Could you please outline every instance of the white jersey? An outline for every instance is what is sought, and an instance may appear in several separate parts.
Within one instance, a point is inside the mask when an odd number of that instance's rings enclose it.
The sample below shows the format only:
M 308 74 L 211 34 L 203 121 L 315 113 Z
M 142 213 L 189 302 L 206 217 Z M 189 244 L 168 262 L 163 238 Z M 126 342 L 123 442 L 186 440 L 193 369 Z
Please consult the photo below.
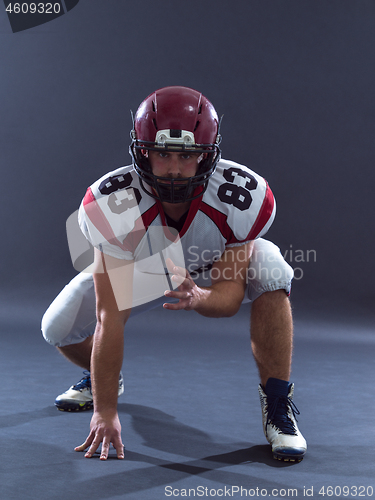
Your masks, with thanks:
M 273 195 L 265 179 L 246 167 L 231 161 L 220 160 L 214 174 L 209 180 L 207 189 L 202 196 L 192 201 L 184 224 L 179 234 L 168 227 L 161 203 L 145 193 L 140 186 L 139 178 L 132 166 L 122 167 L 105 175 L 88 188 L 79 210 L 79 223 L 82 231 L 91 244 L 99 249 L 104 253 L 120 259 L 140 261 L 163 250 L 178 239 L 183 252 L 184 264 L 190 273 L 209 267 L 219 258 L 227 247 L 242 245 L 265 234 L 271 225 L 275 216 L 276 206 Z

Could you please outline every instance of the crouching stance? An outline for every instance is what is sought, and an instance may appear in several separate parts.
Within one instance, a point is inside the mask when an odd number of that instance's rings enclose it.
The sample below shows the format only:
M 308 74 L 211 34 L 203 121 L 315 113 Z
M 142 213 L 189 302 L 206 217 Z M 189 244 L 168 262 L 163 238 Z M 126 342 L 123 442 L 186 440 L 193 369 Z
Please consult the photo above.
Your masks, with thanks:
M 168 310 L 190 310 L 208 317 L 234 317 L 243 302 L 251 302 L 251 345 L 260 376 L 259 390 L 264 432 L 272 448 L 273 456 L 279 460 L 301 461 L 306 451 L 306 443 L 297 426 L 295 415 L 299 413 L 292 400 L 294 387 L 290 380 L 293 334 L 292 316 L 288 298 L 293 272 L 275 245 L 263 239 L 275 216 L 275 201 L 266 181 L 247 167 L 221 159 L 218 116 L 211 103 L 200 93 L 184 87 L 166 87 L 151 94 L 141 105 L 136 114 L 130 149 L 133 164 L 106 174 L 88 189 L 80 207 L 78 219 L 81 230 L 95 250 L 95 264 L 77 276 L 62 290 L 43 317 L 42 330 L 46 340 L 57 347 L 64 356 L 87 371 L 83 379 L 57 398 L 55 404 L 61 411 L 94 410 L 89 435 L 77 451 L 87 450 L 85 457 L 92 457 L 102 442 L 101 459 L 106 460 L 111 442 L 120 458 L 124 457 L 120 423 L 117 412 L 117 398 L 123 391 L 122 371 L 124 328 L 129 317 L 158 306 Z

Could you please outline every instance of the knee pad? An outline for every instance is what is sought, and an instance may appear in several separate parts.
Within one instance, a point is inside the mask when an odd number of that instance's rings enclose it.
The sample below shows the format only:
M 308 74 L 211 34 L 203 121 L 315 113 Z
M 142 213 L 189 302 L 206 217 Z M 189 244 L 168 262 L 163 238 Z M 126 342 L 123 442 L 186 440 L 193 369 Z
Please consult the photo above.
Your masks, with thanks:
M 81 342 L 94 333 L 96 322 L 96 310 L 94 286 L 92 276 L 88 274 L 81 273 L 72 280 L 60 293 L 48 308 L 42 319 L 41 327 L 43 336 L 48 343 L 56 347 L 60 347 Z
M 249 300 L 253 301 L 263 293 L 268 291 L 272 291 L 280 289 L 284 289 L 289 296 L 293 277 L 293 269 L 284 259 L 278 247 L 271 242 L 260 238 L 255 241 L 251 261 L 248 270 L 248 277 L 247 296 Z

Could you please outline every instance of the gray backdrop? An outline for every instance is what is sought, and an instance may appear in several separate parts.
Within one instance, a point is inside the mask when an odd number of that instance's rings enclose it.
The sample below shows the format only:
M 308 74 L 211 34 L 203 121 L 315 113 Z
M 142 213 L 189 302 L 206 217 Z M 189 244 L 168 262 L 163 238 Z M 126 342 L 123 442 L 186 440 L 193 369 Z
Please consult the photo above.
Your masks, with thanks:
M 294 285 L 293 299 L 312 311 L 323 302 L 342 313 L 355 309 L 371 316 L 374 294 L 373 223 L 372 192 L 375 179 L 374 173 L 375 3 L 371 0 L 244 0 L 233 2 L 225 0 L 207 0 L 171 1 L 82 0 L 70 12 L 46 24 L 13 34 L 4 9 L 0 10 L 0 134 L 2 218 L 1 225 L 1 268 L 2 296 L 22 290 L 36 295 L 51 286 L 51 296 L 76 273 L 71 264 L 66 240 L 65 220 L 78 207 L 88 185 L 106 172 L 129 162 L 128 148 L 131 123 L 130 112 L 154 89 L 168 85 L 186 85 L 202 91 L 222 114 L 223 156 L 248 165 L 267 179 L 277 199 L 278 209 L 276 220 L 268 236 L 279 245 L 292 265 L 302 269 Z

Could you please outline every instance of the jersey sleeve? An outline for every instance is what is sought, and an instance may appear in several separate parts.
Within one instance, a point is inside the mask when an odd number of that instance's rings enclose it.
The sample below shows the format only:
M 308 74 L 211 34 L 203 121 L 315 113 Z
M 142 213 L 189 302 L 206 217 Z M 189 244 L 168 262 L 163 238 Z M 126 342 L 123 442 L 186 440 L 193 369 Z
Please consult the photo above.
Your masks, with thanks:
M 263 202 L 259 211 L 256 219 L 253 225 L 249 234 L 249 239 L 252 240 L 259 238 L 266 234 L 273 222 L 276 214 L 276 202 L 273 194 L 267 182 L 265 180 L 266 186 L 265 193 L 264 197 Z
M 238 246 L 264 236 L 272 225 L 276 214 L 276 202 L 272 192 L 267 183 L 266 184 L 266 190 L 262 204 L 250 229 L 246 237 L 243 240 L 241 234 L 238 239 L 235 232 L 232 232 L 229 238 L 226 247 Z M 251 219 L 249 216 L 249 223 Z
M 268 231 L 275 217 L 276 209 L 276 203 L 272 192 L 266 180 L 245 166 L 226 160 L 221 160 L 213 177 L 210 181 L 209 192 L 206 197 L 207 203 L 210 207 L 209 217 L 214 220 L 226 241 L 225 247 L 238 246 L 263 236 Z
M 89 242 L 103 253 L 119 259 L 132 260 L 134 256 L 133 240 L 132 235 L 137 232 L 145 232 L 139 208 L 140 195 L 138 189 L 131 186 L 131 179 L 127 178 L 128 186 L 122 187 L 117 180 L 125 177 L 123 173 L 115 175 L 108 175 L 98 181 L 88 188 L 79 208 L 78 220 L 81 230 Z

